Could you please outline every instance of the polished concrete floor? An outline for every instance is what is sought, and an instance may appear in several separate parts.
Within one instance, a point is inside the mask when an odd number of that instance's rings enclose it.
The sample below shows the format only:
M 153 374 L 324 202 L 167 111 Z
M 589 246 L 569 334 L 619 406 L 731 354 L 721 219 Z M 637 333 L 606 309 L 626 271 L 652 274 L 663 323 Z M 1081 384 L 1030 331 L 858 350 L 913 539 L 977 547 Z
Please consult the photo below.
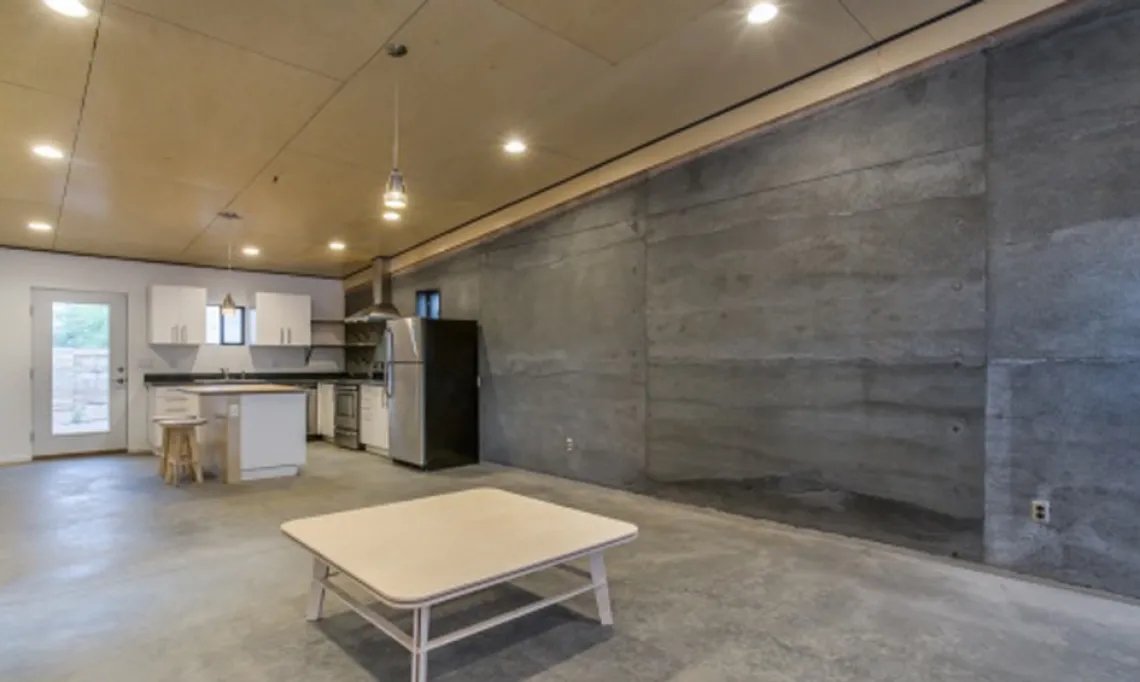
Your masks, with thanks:
M 314 626 L 302 618 L 309 563 L 303 553 L 279 535 L 278 524 L 287 519 L 475 486 L 500 487 L 636 522 L 643 532 L 636 544 L 611 552 L 610 569 L 617 624 L 612 631 L 597 625 L 589 595 L 436 652 L 431 659 L 431 679 L 471 682 L 563 681 L 788 682 L 870 681 L 1113 682 L 1140 680 L 1140 606 L 981 571 L 973 567 L 853 540 L 785 527 L 489 465 L 426 475 L 391 466 L 369 456 L 315 445 L 303 478 L 236 486 L 164 487 L 155 476 L 153 459 L 133 457 L 66 460 L 0 468 L 0 681 L 28 681 L 383 681 L 408 679 L 409 663 L 399 647 L 331 599 L 330 618 Z M 437 633 L 559 588 L 560 572 L 466 600 L 441 611 L 432 626 Z

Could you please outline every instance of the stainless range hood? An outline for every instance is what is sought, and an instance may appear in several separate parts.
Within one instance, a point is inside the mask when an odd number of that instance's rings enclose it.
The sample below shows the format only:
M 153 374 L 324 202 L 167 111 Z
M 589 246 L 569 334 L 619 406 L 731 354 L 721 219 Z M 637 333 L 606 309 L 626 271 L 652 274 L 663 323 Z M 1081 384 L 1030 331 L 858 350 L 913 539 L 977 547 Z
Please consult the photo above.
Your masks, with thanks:
M 403 317 L 399 311 L 392 302 L 391 293 L 391 277 L 388 258 L 378 258 L 373 261 L 372 274 L 373 304 L 363 309 L 352 313 L 346 318 L 345 323 L 375 323 Z

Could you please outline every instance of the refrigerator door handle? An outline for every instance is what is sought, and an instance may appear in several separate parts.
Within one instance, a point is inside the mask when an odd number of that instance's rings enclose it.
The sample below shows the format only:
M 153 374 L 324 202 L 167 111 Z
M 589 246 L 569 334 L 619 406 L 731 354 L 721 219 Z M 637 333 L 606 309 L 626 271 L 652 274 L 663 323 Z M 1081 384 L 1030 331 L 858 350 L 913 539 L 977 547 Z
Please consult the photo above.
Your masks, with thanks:
M 392 343 L 394 339 L 391 330 L 385 328 L 385 344 L 386 348 L 385 355 L 385 364 L 384 368 L 385 374 L 385 391 L 388 398 L 392 398 L 394 389 L 393 354 Z

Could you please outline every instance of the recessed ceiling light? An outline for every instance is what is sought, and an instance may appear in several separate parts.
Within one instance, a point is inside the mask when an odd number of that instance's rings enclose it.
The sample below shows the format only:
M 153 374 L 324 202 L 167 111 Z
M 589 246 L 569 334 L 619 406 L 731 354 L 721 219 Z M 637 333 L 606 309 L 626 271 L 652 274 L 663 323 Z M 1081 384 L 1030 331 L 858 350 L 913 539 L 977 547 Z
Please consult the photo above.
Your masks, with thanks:
M 516 155 L 526 152 L 528 148 L 526 142 L 516 138 L 507 141 L 503 146 L 505 152 Z
M 245 256 L 254 257 L 260 255 L 260 249 L 255 246 L 246 246 L 242 248 L 242 252 Z
M 345 242 L 339 241 L 331 241 L 328 245 L 328 249 L 335 251 L 341 251 L 345 250 L 346 246 Z
M 393 222 L 401 220 L 401 215 L 397 212 L 393 211 L 385 211 L 382 216 L 385 221 Z
M 32 150 L 34 154 L 42 158 L 58 160 L 64 158 L 64 152 L 57 147 L 47 144 L 40 144 L 33 146 Z
M 754 5 L 750 10 L 747 16 L 749 23 L 756 24 L 763 24 L 771 21 L 779 14 L 779 9 L 775 4 L 765 2 Z
M 90 11 L 83 3 L 78 0 L 44 0 L 45 4 L 54 11 L 69 17 L 80 18 L 88 16 Z
M 49 223 L 38 221 L 32 221 L 27 224 L 28 228 L 34 231 L 46 232 L 52 230 L 53 226 Z

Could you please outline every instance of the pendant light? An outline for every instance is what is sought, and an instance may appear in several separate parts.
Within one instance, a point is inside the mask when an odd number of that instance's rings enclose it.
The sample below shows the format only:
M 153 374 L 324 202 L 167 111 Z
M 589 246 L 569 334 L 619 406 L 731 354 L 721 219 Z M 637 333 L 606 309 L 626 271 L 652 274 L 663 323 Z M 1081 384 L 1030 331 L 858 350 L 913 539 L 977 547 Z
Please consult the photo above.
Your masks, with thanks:
M 223 316 L 229 317 L 234 315 L 238 312 L 238 308 L 231 293 L 227 291 L 223 298 L 220 307 L 220 311 Z M 232 227 L 229 228 L 227 236 L 227 281 L 232 282 Z M 222 218 L 228 221 L 240 219 L 239 215 L 230 211 L 217 214 Z
M 383 196 L 383 204 L 387 209 L 401 210 L 407 207 L 408 201 L 406 185 L 402 174 L 399 169 L 399 79 L 397 74 L 394 90 L 394 116 L 393 165 Z M 397 43 L 393 43 L 387 47 L 388 56 L 399 59 L 407 54 L 407 47 Z

